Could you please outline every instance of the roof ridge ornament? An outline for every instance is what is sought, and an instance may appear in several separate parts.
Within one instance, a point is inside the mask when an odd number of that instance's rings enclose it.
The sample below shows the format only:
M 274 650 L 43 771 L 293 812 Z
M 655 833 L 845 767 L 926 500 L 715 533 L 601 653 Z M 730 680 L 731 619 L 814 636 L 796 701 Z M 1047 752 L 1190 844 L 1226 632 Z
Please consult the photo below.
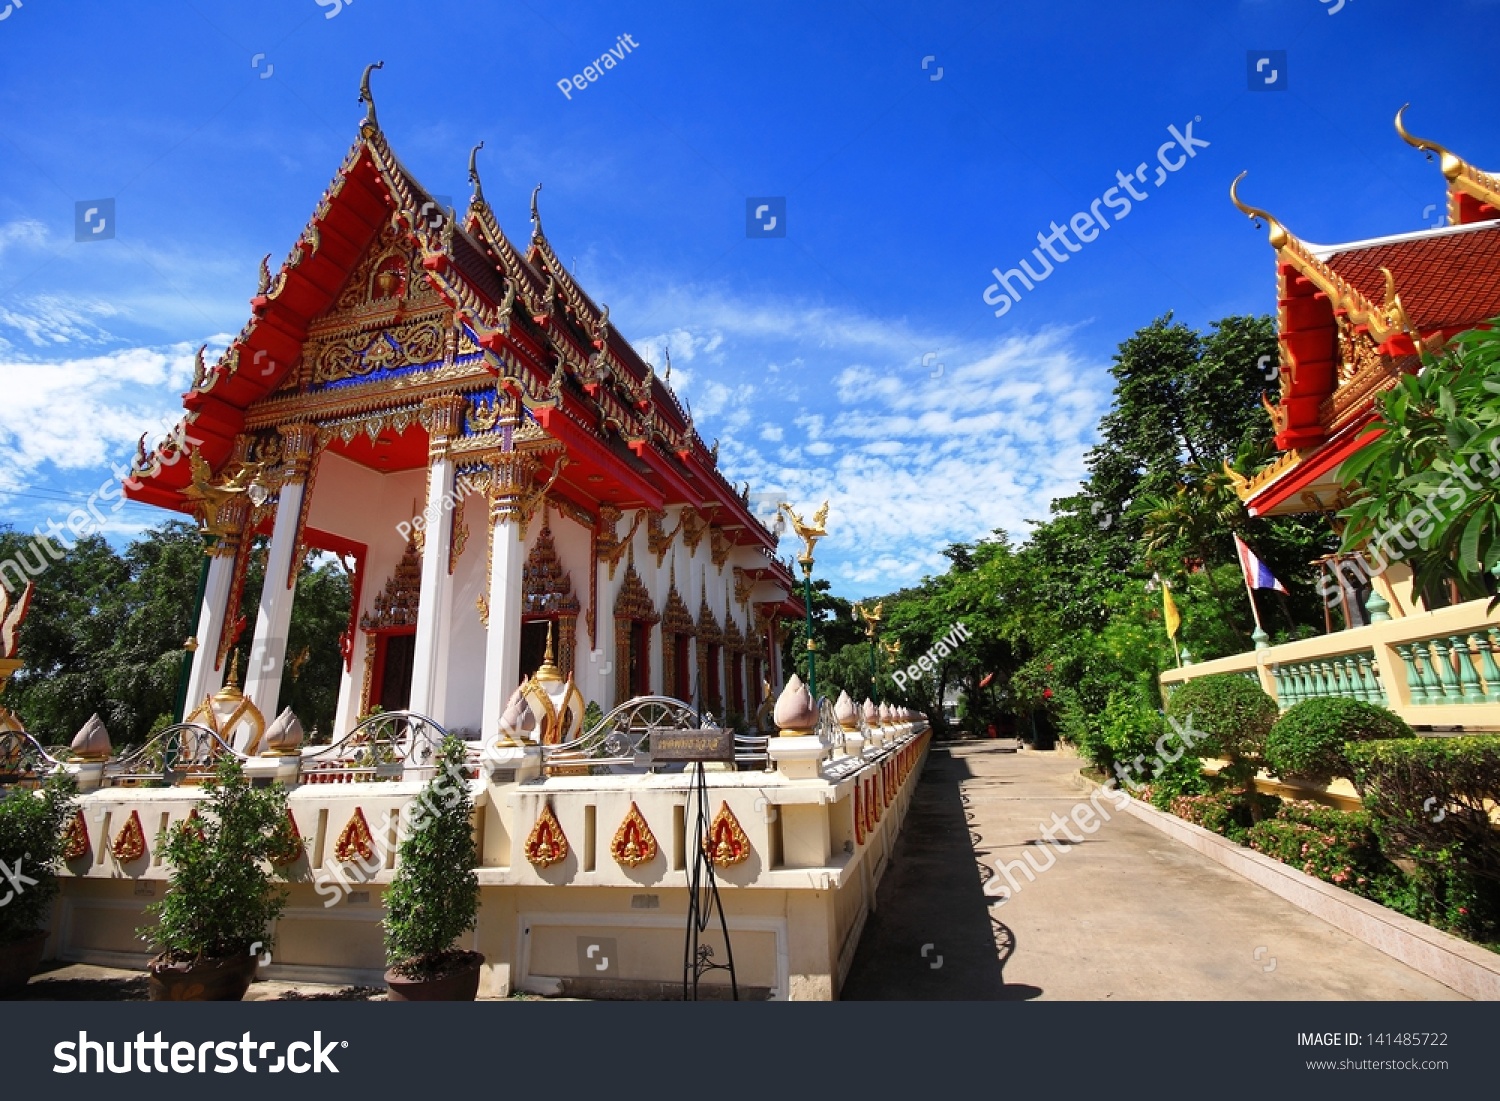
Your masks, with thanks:
M 533 240 L 542 237 L 541 222 L 538 205 L 538 196 L 543 184 L 539 182 L 533 190 L 530 203 L 530 214 L 533 227 Z
M 468 177 L 473 187 L 473 193 L 470 200 L 470 210 L 478 210 L 483 209 L 487 206 L 482 189 L 482 185 L 477 166 L 477 153 L 484 148 L 485 143 L 482 139 L 472 148 L 469 156 Z
M 1400 296 L 1396 289 L 1394 275 L 1388 267 L 1382 266 L 1378 270 L 1383 274 L 1385 286 L 1382 310 L 1383 319 L 1389 328 L 1408 334 L 1413 333 L 1413 327 Z
M 374 100 L 370 85 L 370 75 L 375 70 L 382 69 L 385 63 L 381 60 L 366 66 L 361 79 L 359 101 L 367 106 L 366 115 L 360 126 L 360 134 L 366 138 L 371 138 L 380 132 Z
M 1237 190 L 1240 183 L 1248 174 L 1248 169 L 1240 173 L 1230 185 L 1229 192 L 1231 200 L 1240 211 L 1250 217 L 1257 229 L 1262 219 L 1269 225 L 1269 241 L 1273 248 L 1281 249 L 1292 240 L 1292 235 L 1278 219 L 1264 210 L 1248 205 L 1240 199 Z
M 1444 147 L 1432 141 L 1412 135 L 1405 127 L 1403 117 L 1410 104 L 1406 103 L 1397 111 L 1394 120 L 1394 126 L 1399 136 L 1408 144 L 1423 151 L 1429 161 L 1433 160 L 1435 153 L 1439 159 L 1440 170 L 1446 179 L 1451 182 L 1460 175 L 1466 165 L 1463 160 Z
M 270 253 L 266 253 L 260 262 L 256 297 L 264 297 L 269 293 L 271 282 L 271 274 L 269 268 Z

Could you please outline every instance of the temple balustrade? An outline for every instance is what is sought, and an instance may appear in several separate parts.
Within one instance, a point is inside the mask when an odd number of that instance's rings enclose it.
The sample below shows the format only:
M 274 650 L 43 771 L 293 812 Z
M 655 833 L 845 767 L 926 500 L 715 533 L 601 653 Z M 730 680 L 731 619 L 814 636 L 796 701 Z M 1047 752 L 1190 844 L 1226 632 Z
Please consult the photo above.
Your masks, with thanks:
M 1490 600 L 1480 599 L 1436 610 L 1415 613 L 1317 637 L 1282 644 L 1168 670 L 1159 677 L 1166 697 L 1176 686 L 1210 674 L 1239 674 L 1255 681 L 1277 700 L 1283 712 L 1303 700 L 1332 697 L 1348 698 L 1388 707 L 1414 727 L 1454 727 L 1470 730 L 1500 730 L 1500 621 L 1490 610 Z
M 484 991 L 495 996 L 518 990 L 595 997 L 671 996 L 681 977 L 681 946 L 695 845 L 702 844 L 724 893 L 740 986 L 754 998 L 835 998 L 892 852 L 931 736 L 924 717 L 896 710 L 818 704 L 811 726 L 732 737 L 734 759 L 704 766 L 712 827 L 703 840 L 690 836 L 693 765 L 652 761 L 651 734 L 662 731 L 728 734 L 690 704 L 661 696 L 632 699 L 574 738 L 545 745 L 516 723 L 501 738 L 471 744 L 464 779 L 472 796 L 482 910 L 472 943 L 487 956 Z M 276 860 L 290 898 L 274 930 L 274 958 L 264 975 L 302 981 L 377 982 L 383 965 L 380 901 L 396 870 L 404 819 L 435 770 L 430 763 L 444 732 L 435 721 L 411 711 L 372 715 L 333 745 L 296 745 L 273 723 L 260 753 L 246 754 L 202 724 L 180 723 L 130 751 L 98 760 L 40 746 L 22 730 L 0 734 L 0 762 L 7 782 L 30 787 L 61 767 L 84 786 L 69 834 L 49 953 L 60 959 L 139 968 L 147 955 L 135 932 L 169 879 L 158 839 L 197 816 L 209 772 L 226 757 L 238 758 L 253 783 L 283 782 L 298 846 Z M 617 941 L 618 970 L 602 977 L 576 959 L 575 941 Z

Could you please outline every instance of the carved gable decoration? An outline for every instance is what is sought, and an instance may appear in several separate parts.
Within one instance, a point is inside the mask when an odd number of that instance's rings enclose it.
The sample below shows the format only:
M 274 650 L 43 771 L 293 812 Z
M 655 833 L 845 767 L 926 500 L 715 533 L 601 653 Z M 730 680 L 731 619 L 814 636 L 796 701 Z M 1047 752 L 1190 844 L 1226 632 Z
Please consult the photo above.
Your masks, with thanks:
M 569 574 L 562 568 L 549 523 L 545 523 L 523 569 L 523 613 L 532 616 L 556 616 L 573 617 L 578 615 L 580 606 L 572 586 Z
M 414 542 L 409 538 L 404 554 L 380 594 L 376 596 L 372 609 L 361 617 L 360 626 L 364 631 L 376 631 L 416 625 L 420 590 L 421 561 Z
M 669 591 L 662 621 L 662 629 L 665 634 L 693 636 L 697 629 L 690 612 L 684 601 L 674 585 Z
M 702 842 L 705 853 L 716 867 L 723 868 L 742 863 L 749 857 L 751 850 L 750 842 L 727 803 L 723 802 L 710 827 L 709 833 Z
M 620 591 L 615 602 L 614 612 L 615 618 L 639 621 L 654 625 L 660 620 L 649 593 L 632 565 L 628 568 Z
M 524 847 L 524 852 L 529 862 L 539 870 L 565 860 L 569 852 L 569 844 L 550 804 L 544 804 L 542 810 L 529 835 Z
M 701 601 L 698 616 L 697 635 L 701 644 L 723 645 L 724 640 L 724 634 L 714 613 L 708 604 L 705 596 Z
M 333 308 L 310 324 L 303 354 L 302 384 L 318 385 L 396 368 L 451 361 L 456 355 L 477 354 L 479 350 L 453 322 L 449 310 L 422 271 L 420 251 L 406 240 L 404 235 L 387 222 L 373 239 L 349 277 Z
M 727 625 L 723 632 L 723 644 L 727 650 L 738 653 L 745 651 L 745 640 L 738 625 L 732 616 L 727 618 Z

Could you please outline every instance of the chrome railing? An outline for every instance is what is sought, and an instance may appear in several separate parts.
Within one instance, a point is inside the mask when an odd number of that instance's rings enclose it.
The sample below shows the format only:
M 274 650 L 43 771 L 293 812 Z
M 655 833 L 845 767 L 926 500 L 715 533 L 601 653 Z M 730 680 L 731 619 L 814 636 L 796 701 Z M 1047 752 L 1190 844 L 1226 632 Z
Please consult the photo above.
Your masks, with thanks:
M 586 774 L 598 770 L 609 773 L 643 772 L 651 767 L 646 759 L 651 732 L 667 730 L 692 730 L 719 727 L 710 713 L 701 714 L 686 702 L 663 696 L 643 696 L 629 700 L 610 711 L 591 729 L 569 741 L 541 746 L 545 771 L 554 774 Z
M 364 719 L 347 734 L 330 746 L 304 748 L 300 759 L 301 783 L 339 783 L 393 781 L 402 779 L 408 768 L 423 768 L 431 765 L 447 732 L 434 720 L 413 710 L 382 711 Z
M 63 762 L 55 757 L 24 729 L 0 729 L 0 787 L 26 787 L 35 786 L 57 769 L 63 766 Z
M 245 759 L 209 728 L 197 723 L 185 722 L 169 726 L 143 745 L 107 762 L 103 771 L 102 781 L 104 785 L 126 787 L 152 785 L 173 786 L 185 783 L 201 783 L 215 773 L 221 760 L 227 757 Z

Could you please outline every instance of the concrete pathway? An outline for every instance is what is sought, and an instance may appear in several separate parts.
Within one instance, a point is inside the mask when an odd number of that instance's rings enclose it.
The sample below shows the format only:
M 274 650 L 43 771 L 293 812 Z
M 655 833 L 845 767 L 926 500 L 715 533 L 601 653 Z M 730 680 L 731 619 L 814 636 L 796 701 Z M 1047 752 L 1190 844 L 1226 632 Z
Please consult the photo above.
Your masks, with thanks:
M 1095 804 L 1111 815 L 1090 835 L 1073 826 L 1076 844 L 1058 829 L 1051 845 L 1040 831 L 1089 799 L 1090 789 L 1078 778 L 1080 760 L 1054 752 L 1003 753 L 999 742 L 970 742 L 934 747 L 841 995 L 844 999 L 1101 1000 L 1441 1000 L 1462 996 L 1184 847 L 1100 797 Z M 1016 869 L 1011 875 L 1021 888 L 1003 900 L 1005 877 L 985 886 L 995 865 L 1022 859 L 1029 850 L 1041 871 L 1032 881 Z

